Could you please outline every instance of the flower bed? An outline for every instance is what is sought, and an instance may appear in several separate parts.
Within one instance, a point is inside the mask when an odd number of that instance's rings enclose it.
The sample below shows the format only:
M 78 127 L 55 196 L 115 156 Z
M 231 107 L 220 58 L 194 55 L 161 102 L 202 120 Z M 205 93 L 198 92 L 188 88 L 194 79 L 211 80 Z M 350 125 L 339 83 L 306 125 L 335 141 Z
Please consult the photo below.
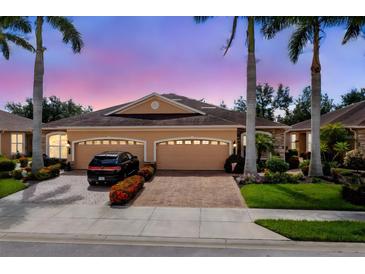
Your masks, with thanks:
M 144 177 L 138 175 L 134 175 L 134 176 L 129 177 L 120 182 L 113 186 L 112 186 L 109 194 L 110 202 L 111 205 L 120 205 L 124 204 L 128 202 L 135 197 L 135 196 L 143 187 L 145 181 Z
M 155 173 L 155 169 L 154 167 L 150 165 L 147 165 L 143 167 L 137 172 L 137 175 L 141 176 L 146 180 L 144 181 L 149 181 L 153 176 Z

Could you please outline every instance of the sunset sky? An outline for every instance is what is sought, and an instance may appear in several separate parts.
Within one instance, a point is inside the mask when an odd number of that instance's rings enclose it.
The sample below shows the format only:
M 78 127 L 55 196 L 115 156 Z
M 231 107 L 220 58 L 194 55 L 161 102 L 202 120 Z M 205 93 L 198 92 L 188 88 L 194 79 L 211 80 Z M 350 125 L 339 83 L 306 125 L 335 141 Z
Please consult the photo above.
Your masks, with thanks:
M 229 36 L 232 18 L 227 17 L 215 18 L 203 24 L 196 25 L 191 17 L 73 17 L 73 21 L 83 36 L 85 47 L 81 54 L 74 55 L 70 47 L 62 43 L 60 34 L 47 26 L 44 32 L 44 44 L 47 49 L 45 55 L 45 77 L 44 86 L 45 96 L 56 95 L 64 99 L 72 98 L 79 103 L 99 109 L 139 98 L 153 92 L 165 93 L 170 92 L 198 99 L 204 98 L 209 102 L 217 104 L 222 100 L 232 107 L 233 100 L 245 94 L 246 82 L 245 72 L 246 68 L 245 22 L 241 20 L 236 39 L 230 52 L 224 58 L 222 48 Z M 359 39 L 342 47 L 341 41 L 344 31 L 342 27 L 328 29 L 323 39 L 321 49 L 322 77 L 322 89 L 338 102 L 340 95 L 352 88 L 365 87 L 365 39 Z M 287 45 L 291 30 L 284 31 L 272 40 L 265 40 L 257 30 L 256 48 L 258 83 L 267 82 L 276 87 L 280 82 L 290 87 L 292 96 L 296 96 L 305 86 L 310 84 L 311 50 L 309 46 L 301 56 L 297 64 L 289 63 Z M 34 54 L 12 47 L 11 60 L 0 59 L 0 109 L 9 101 L 23 102 L 26 97 L 32 96 Z M 34 43 L 33 34 L 28 37 Z

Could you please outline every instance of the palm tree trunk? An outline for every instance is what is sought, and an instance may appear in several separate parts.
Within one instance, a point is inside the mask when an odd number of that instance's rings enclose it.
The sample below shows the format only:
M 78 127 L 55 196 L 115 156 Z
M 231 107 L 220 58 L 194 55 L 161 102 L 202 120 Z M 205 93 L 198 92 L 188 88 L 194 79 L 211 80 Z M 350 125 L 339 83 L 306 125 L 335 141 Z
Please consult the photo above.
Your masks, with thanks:
M 42 146 L 42 114 L 43 92 L 44 63 L 43 55 L 44 51 L 42 39 L 43 16 L 38 16 L 36 20 L 36 56 L 34 70 L 33 97 L 33 143 L 32 147 L 33 151 L 32 156 L 32 171 L 35 172 L 39 169 L 43 167 Z
M 320 127 L 321 105 L 321 67 L 319 57 L 319 24 L 318 22 L 314 29 L 313 50 L 313 57 L 311 69 L 311 83 L 312 87 L 311 102 L 311 136 L 312 140 L 311 145 L 311 159 L 309 169 L 309 176 L 322 176 L 323 174 L 322 166 L 321 162 L 320 143 Z
M 252 17 L 248 17 L 248 27 L 247 31 L 248 41 L 248 49 L 247 72 L 247 103 L 246 126 L 246 152 L 245 159 L 244 176 L 257 176 L 256 157 L 257 157 L 256 152 L 255 136 L 256 134 L 255 130 L 256 116 L 256 66 L 255 51 L 254 28 L 254 17 L 250 16 Z

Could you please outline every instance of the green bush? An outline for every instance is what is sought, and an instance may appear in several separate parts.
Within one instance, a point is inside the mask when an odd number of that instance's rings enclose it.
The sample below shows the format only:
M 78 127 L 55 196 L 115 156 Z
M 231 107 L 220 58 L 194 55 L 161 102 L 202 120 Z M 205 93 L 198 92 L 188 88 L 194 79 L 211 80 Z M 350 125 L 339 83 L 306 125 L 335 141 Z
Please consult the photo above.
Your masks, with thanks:
M 240 155 L 232 154 L 227 158 L 225 162 L 224 167 L 225 172 L 230 173 L 243 173 L 244 167 L 244 157 L 243 159 Z M 232 168 L 232 164 L 235 163 L 237 163 L 236 164 L 233 170 Z
M 305 160 L 301 162 L 299 166 L 304 175 L 304 176 L 308 176 L 309 170 L 310 160 Z
M 11 173 L 8 171 L 0 171 L 0 179 L 12 178 L 11 177 Z
M 298 168 L 300 163 L 299 158 L 298 156 L 291 156 L 287 161 L 289 165 L 289 169 L 296 169 Z
M 267 167 L 269 171 L 273 172 L 277 172 L 281 173 L 286 172 L 289 168 L 289 164 L 287 163 L 282 159 L 278 157 L 272 157 L 272 158 L 267 160 L 266 163 L 266 167 Z
M 344 165 L 348 168 L 356 170 L 365 170 L 365 157 L 361 150 L 355 149 L 356 150 L 352 150 L 346 153 L 344 160 Z
M 353 204 L 358 205 L 365 205 L 365 186 L 363 185 L 344 185 L 342 188 L 342 195 L 343 199 Z
M 285 172 L 282 173 L 278 172 L 265 172 L 264 178 L 264 182 L 266 183 L 275 184 L 283 184 L 287 183 L 294 184 L 300 183 L 300 180 L 304 178 L 303 177 L 301 174 L 295 174 L 297 175 L 287 173 Z
M 12 177 L 17 180 L 21 180 L 23 178 L 22 173 L 22 169 L 17 169 L 19 170 L 13 170 L 12 173 Z
M 56 164 L 46 167 L 42 168 L 35 173 L 34 175 L 35 179 L 40 181 L 45 180 L 59 176 L 61 164 Z
M 11 171 L 15 169 L 16 163 L 14 161 L 10 160 L 1 160 L 0 163 L 0 171 Z

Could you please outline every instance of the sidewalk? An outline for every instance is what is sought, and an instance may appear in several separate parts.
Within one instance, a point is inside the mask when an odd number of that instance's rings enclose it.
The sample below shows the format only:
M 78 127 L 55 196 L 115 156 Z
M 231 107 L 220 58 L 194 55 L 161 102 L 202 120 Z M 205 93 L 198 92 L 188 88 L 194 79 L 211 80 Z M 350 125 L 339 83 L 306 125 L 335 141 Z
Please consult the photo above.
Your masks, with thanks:
M 0 213 L 0 237 L 5 238 L 10 235 L 14 235 L 18 233 L 36 237 L 43 234 L 49 237 L 68 235 L 74 238 L 113 237 L 154 238 L 174 238 L 200 240 L 250 240 L 289 241 L 286 238 L 260 226 L 254 224 L 254 220 L 263 218 L 280 219 L 332 220 L 365 220 L 365 212 L 290 210 L 255 209 L 239 208 L 182 208 L 160 207 L 144 207 L 112 208 L 105 206 L 75 205 L 50 205 L 30 204 L 9 205 L 1 202 Z

